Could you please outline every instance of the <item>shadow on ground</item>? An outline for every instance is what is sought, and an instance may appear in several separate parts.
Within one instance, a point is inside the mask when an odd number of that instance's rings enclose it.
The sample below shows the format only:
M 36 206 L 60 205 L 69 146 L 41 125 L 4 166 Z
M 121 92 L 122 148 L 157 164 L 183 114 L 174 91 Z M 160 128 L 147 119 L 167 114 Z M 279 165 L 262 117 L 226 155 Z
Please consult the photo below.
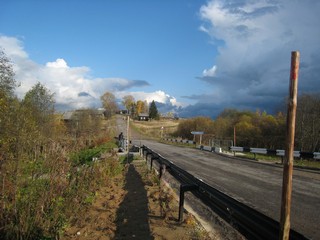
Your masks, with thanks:
M 135 168 L 133 164 L 130 164 L 126 175 L 126 180 L 125 189 L 127 193 L 117 212 L 117 216 L 116 220 L 117 230 L 116 229 L 115 239 L 154 239 L 151 234 L 150 227 L 148 221 L 148 204 L 147 193 L 144 187 L 141 177 Z

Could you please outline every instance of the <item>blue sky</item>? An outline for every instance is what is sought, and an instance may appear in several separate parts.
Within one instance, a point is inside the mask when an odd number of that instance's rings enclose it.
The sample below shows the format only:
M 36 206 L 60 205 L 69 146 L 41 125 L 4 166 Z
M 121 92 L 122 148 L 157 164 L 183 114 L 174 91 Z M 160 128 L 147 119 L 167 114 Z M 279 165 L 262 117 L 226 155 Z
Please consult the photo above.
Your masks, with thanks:
M 313 0 L 236 0 L 230 1 L 214 0 L 210 1 L 180 0 L 149 1 L 145 0 L 128 1 L 46 0 L 41 1 L 1 0 L 0 19 L 0 45 L 13 62 L 17 80 L 22 84 L 17 90 L 17 96 L 22 97 L 36 82 L 41 82 L 54 92 L 58 109 L 89 107 L 98 107 L 100 103 L 99 97 L 106 91 L 113 92 L 120 101 L 123 96 L 130 94 L 137 100 L 158 101 L 161 112 L 174 111 L 181 116 L 193 116 L 202 115 L 214 117 L 226 108 L 275 111 L 283 101 L 288 92 L 290 59 L 291 50 L 299 50 L 301 54 L 301 65 L 299 81 L 299 93 L 319 92 L 320 28 L 320 2 Z

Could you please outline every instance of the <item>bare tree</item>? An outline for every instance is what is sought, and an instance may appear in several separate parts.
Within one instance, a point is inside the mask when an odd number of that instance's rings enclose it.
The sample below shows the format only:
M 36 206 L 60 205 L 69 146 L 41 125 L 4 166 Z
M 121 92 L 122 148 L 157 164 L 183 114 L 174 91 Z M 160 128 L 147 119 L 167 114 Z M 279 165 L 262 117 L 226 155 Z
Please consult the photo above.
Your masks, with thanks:
M 315 95 L 303 94 L 298 99 L 297 111 L 296 132 L 296 148 L 298 148 L 302 151 L 308 151 L 312 152 L 320 150 L 320 141 L 319 143 L 320 135 L 320 99 L 319 94 Z

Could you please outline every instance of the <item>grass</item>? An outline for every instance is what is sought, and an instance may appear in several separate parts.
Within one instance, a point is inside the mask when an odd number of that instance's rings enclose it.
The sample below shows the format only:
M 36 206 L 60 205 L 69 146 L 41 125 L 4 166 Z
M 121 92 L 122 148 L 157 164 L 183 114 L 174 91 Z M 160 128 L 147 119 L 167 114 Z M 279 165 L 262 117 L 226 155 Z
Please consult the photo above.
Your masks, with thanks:
M 179 124 L 179 120 L 153 120 L 151 121 L 132 121 L 131 123 L 131 127 L 138 132 L 143 135 L 154 138 L 161 138 L 161 134 L 164 138 L 164 136 L 172 133 L 177 130 Z M 162 129 L 163 126 L 163 131 Z
M 124 154 L 126 155 L 123 155 L 119 157 L 119 161 L 123 164 L 130 163 L 135 160 L 140 160 L 142 159 L 139 155 L 129 154 L 129 157 L 128 154 Z
M 243 153 L 240 155 L 236 155 L 237 157 L 249 159 L 254 159 L 258 161 L 263 161 L 271 163 L 281 163 L 281 157 L 279 156 L 266 155 L 260 154 L 256 154 L 256 156 L 252 153 Z M 303 167 L 316 168 L 320 169 L 320 161 L 318 161 L 307 159 L 294 159 L 293 165 L 296 166 Z
M 174 142 L 162 140 L 160 142 L 170 145 L 182 147 L 191 148 L 196 148 L 196 145 L 194 144 L 190 144 L 178 142 Z
M 294 160 L 294 166 L 307 167 L 316 168 L 320 169 L 320 161 L 308 160 Z

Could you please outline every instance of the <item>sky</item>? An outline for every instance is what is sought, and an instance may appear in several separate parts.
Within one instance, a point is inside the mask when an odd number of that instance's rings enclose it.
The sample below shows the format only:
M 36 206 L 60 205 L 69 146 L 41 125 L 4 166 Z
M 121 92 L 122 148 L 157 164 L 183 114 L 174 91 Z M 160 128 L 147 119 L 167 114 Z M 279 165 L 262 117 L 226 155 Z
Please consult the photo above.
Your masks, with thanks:
M 181 117 L 208 116 L 214 118 L 227 107 L 242 110 L 257 110 L 275 113 L 282 107 L 289 89 L 291 51 L 300 51 L 299 93 L 320 93 L 320 0 L 169 0 L 120 0 L 116 1 L 106 0 L 0 0 L 0 46 L 14 64 L 15 77 L 20 86 L 16 90 L 17 97 L 21 98 L 38 82 L 46 86 L 55 95 L 56 109 L 60 111 L 80 108 L 101 107 L 100 96 L 106 92 L 112 92 L 120 103 L 124 96 L 131 95 L 137 100 L 156 101 L 158 109 L 161 113 L 174 112 Z

